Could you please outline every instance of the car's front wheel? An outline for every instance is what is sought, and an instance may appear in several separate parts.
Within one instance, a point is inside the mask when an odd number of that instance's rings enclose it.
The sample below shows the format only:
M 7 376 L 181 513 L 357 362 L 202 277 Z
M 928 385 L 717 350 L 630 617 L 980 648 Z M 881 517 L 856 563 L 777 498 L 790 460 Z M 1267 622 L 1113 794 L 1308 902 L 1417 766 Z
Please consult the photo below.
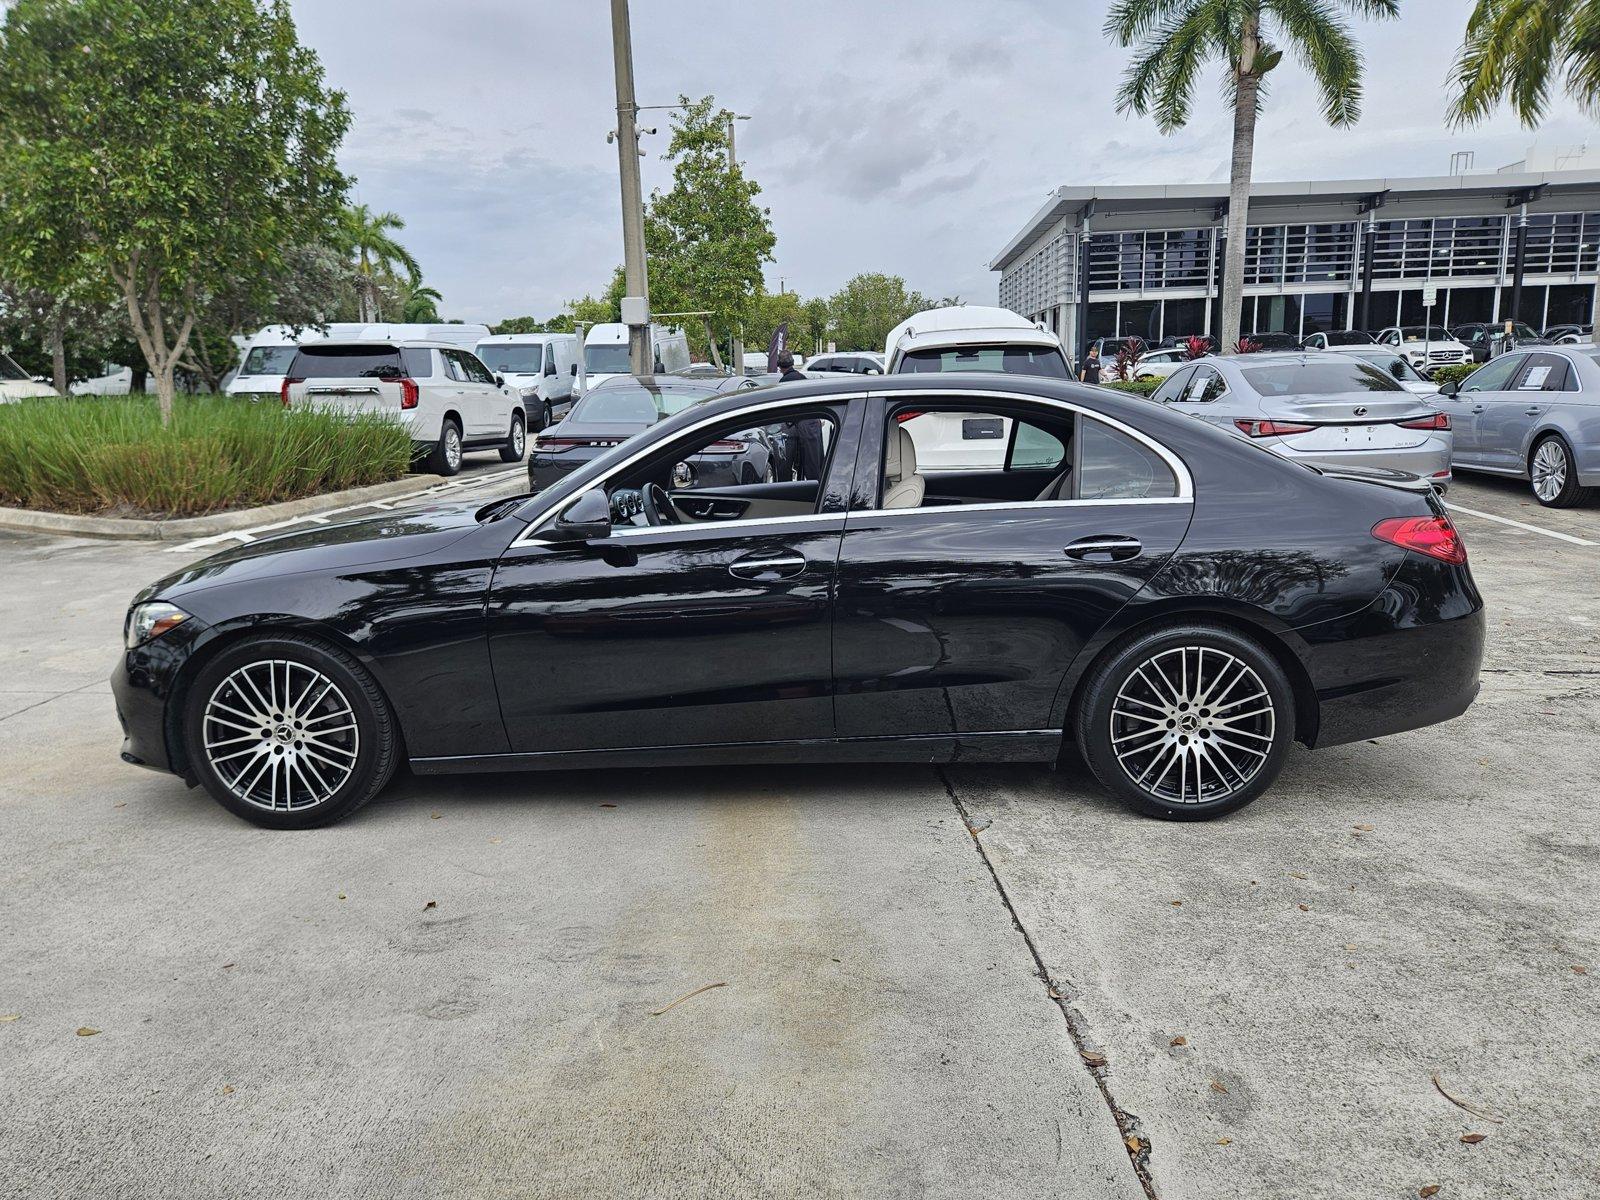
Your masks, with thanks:
M 1205 819 L 1238 809 L 1261 795 L 1279 774 L 1294 736 L 1293 691 L 1280 666 L 1258 643 L 1228 628 L 1197 624 L 1160 629 L 1136 637 L 1110 654 L 1087 679 L 1076 712 L 1076 743 L 1097 779 L 1127 804 L 1146 815 L 1176 819 Z
M 1594 489 L 1579 484 L 1576 468 L 1571 450 L 1563 437 L 1551 433 L 1541 440 L 1532 451 L 1529 461 L 1529 474 L 1533 494 L 1541 505 L 1552 507 L 1571 507 L 1586 503 Z
M 308 828 L 341 819 L 374 797 L 391 778 L 399 753 L 396 724 L 376 681 L 352 657 L 319 642 L 293 634 L 252 636 L 225 649 L 202 668 L 189 690 L 183 727 L 188 760 L 201 785 L 228 810 L 258 825 L 278 829 Z
M 523 414 L 518 412 L 513 414 L 507 439 L 500 452 L 501 460 L 508 463 L 520 462 L 524 459 L 526 444 L 526 434 Z

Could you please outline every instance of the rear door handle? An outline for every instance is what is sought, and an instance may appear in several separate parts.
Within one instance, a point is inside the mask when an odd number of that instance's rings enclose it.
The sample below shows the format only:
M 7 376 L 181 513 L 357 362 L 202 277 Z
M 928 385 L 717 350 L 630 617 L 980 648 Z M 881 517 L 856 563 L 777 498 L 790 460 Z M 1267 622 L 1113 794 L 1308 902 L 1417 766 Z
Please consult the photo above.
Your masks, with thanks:
M 1082 561 L 1112 562 L 1129 560 L 1138 556 L 1142 551 L 1142 544 L 1138 539 L 1123 535 L 1098 535 L 1079 539 L 1066 546 L 1063 551 L 1068 557 Z
M 1524 415 L 1532 416 L 1536 416 L 1542 411 L 1541 407 L 1535 406 L 1524 409 Z
M 1484 412 L 1486 406 L 1482 405 L 1477 405 L 1470 410 L 1472 413 L 1477 414 Z
M 732 562 L 728 568 L 730 574 L 737 578 L 755 580 L 770 580 L 792 578 L 803 574 L 808 562 L 803 555 L 793 551 L 776 551 L 778 552 L 748 555 Z

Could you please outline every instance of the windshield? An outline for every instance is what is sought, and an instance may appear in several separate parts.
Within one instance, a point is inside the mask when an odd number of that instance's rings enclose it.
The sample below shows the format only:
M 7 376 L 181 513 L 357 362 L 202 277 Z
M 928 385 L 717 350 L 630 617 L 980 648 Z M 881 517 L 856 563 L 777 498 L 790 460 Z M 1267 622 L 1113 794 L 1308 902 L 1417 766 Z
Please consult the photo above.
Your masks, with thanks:
M 685 410 L 715 394 L 712 388 L 682 388 L 662 389 L 655 392 L 639 387 L 626 386 L 601 388 L 587 395 L 574 406 L 569 418 L 573 423 L 606 422 L 652 424 Z
M 631 369 L 628 344 L 590 344 L 584 348 L 586 371 L 603 374 L 610 373 L 629 373 Z
M 405 374 L 398 349 L 385 345 L 334 345 L 304 347 L 299 350 L 286 374 L 299 379 L 324 378 L 398 378 Z
M 6 355 L 0 352 L 0 380 L 11 381 L 25 381 L 30 380 L 30 376 L 25 372 L 11 359 Z
M 490 343 L 478 345 L 477 356 L 491 371 L 506 374 L 537 374 L 542 370 L 543 343 Z
M 1441 327 L 1433 326 L 1410 326 L 1401 328 L 1402 339 L 1408 342 L 1417 341 L 1433 341 L 1452 340 L 1448 331 Z
M 1303 395 L 1330 395 L 1364 391 L 1392 392 L 1405 390 L 1393 377 L 1369 363 L 1358 361 L 1332 362 L 1317 361 L 1302 363 L 1280 363 L 1239 368 L 1247 381 L 1258 394 L 1265 396 Z
M 943 349 L 913 350 L 903 358 L 899 367 L 899 373 L 936 373 L 974 371 L 1038 376 L 1061 379 L 1069 378 L 1064 359 L 1055 347 L 997 346 L 974 346 Z
M 1387 371 L 1397 380 L 1403 382 L 1428 382 L 1425 377 L 1402 356 L 1392 353 L 1384 353 L 1366 354 L 1358 353 L 1354 356 L 1371 363 L 1380 369 Z
M 265 375 L 282 376 L 287 374 L 297 352 L 297 347 L 293 345 L 255 346 L 249 351 L 239 372 L 243 376 Z
M 1324 336 L 1329 346 L 1360 345 L 1370 345 L 1375 344 L 1375 340 L 1370 334 L 1355 330 L 1328 331 Z

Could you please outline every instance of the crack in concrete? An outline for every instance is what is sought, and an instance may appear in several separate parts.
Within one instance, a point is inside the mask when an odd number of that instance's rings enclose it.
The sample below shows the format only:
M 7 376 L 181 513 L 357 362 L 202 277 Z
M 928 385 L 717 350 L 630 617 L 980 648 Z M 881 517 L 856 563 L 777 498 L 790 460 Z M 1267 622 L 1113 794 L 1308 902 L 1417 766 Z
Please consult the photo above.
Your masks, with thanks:
M 979 836 L 992 823 L 986 818 L 974 819 L 959 796 L 945 769 L 939 766 L 936 771 L 952 803 L 968 832 L 977 853 L 990 875 L 999 896 L 1034 962 L 1035 974 L 1045 985 L 1047 996 L 1062 1014 L 1070 1037 L 1116 1123 L 1134 1171 L 1148 1200 L 1161 1200 L 1149 1172 L 1150 1142 L 1137 1116 L 1124 1110 L 1116 1100 L 1109 1083 L 1109 1067 L 1102 1052 L 1096 1048 L 1088 1032 L 1086 1018 L 1070 1005 L 1068 990 L 1053 979 L 1031 935 L 1022 922 L 1014 904 Z
M 0 721 L 5 721 L 44 705 L 68 696 L 76 695 L 98 685 L 102 681 L 94 680 L 79 686 L 56 693 L 4 716 L 0 717 Z

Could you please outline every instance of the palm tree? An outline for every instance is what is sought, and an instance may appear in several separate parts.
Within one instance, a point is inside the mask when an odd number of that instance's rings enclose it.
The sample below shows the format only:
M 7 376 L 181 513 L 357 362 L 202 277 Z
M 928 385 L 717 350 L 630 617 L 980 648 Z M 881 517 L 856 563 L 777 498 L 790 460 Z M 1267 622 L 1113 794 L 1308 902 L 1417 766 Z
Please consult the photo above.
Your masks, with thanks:
M 341 220 L 340 235 L 347 253 L 354 257 L 360 314 L 358 319 L 366 323 L 381 320 L 374 274 L 381 270 L 397 275 L 396 267 L 402 268 L 413 282 L 420 277 L 420 268 L 410 253 L 393 238 L 392 233 L 405 229 L 405 221 L 393 212 L 373 213 L 365 203 L 346 207 Z
M 1600 115 L 1600 0 L 1478 0 L 1469 18 L 1464 41 L 1451 75 L 1457 94 L 1448 113 L 1452 124 L 1459 126 L 1483 120 L 1502 99 L 1508 101 L 1514 113 L 1528 128 L 1536 125 L 1546 109 L 1554 77 L 1559 74 L 1562 88 L 1590 117 Z
M 440 317 L 437 305 L 443 300 L 442 293 L 431 287 L 423 285 L 418 280 L 412 286 L 403 303 L 402 318 L 405 322 L 412 323 L 438 322 Z
M 1162 133 L 1172 133 L 1188 122 L 1197 77 L 1213 57 L 1225 64 L 1224 89 L 1234 112 L 1224 279 L 1221 298 L 1225 298 L 1220 340 L 1221 353 L 1233 353 L 1238 342 L 1248 210 L 1256 124 L 1267 74 L 1279 64 L 1286 46 L 1316 80 L 1324 119 L 1334 126 L 1349 126 L 1359 120 L 1362 58 L 1341 11 L 1377 18 L 1397 16 L 1399 0 L 1116 0 L 1103 29 L 1118 46 L 1135 48 L 1117 97 L 1117 111 L 1154 116 Z

